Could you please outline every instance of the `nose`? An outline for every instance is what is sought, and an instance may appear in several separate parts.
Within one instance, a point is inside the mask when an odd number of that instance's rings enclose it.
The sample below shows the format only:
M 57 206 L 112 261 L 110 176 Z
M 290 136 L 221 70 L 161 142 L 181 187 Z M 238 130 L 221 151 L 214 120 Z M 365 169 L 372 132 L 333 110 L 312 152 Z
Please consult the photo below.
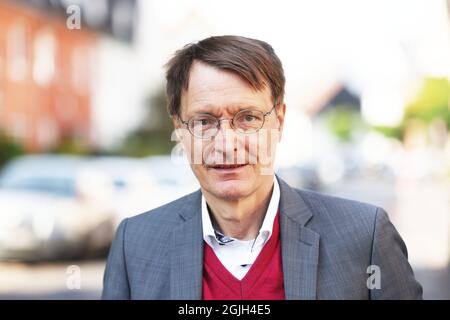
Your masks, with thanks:
M 219 126 L 217 135 L 220 136 L 218 135 L 222 136 L 220 138 L 227 140 L 232 138 L 234 140 L 237 136 L 235 131 L 233 128 L 232 123 L 232 119 L 219 119 Z
M 219 130 L 220 130 L 225 126 L 222 123 L 222 121 L 225 121 L 228 125 L 230 128 L 231 130 L 232 128 L 231 122 L 232 124 L 232 119 L 218 119 L 219 125 Z
M 237 134 L 234 130 L 231 123 L 231 119 L 219 119 L 219 130 L 214 140 L 215 148 L 215 152 L 222 155 L 225 161 L 230 161 L 230 159 L 234 159 L 235 154 L 238 150 L 239 138 Z

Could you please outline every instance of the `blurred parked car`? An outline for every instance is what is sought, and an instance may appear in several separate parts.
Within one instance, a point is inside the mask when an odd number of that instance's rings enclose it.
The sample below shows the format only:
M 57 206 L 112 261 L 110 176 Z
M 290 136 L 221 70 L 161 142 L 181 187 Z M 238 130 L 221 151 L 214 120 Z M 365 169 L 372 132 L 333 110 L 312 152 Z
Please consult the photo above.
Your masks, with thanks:
M 160 156 L 151 156 L 144 159 L 152 174 L 155 178 L 160 190 L 159 206 L 160 205 L 167 203 L 197 190 L 200 188 L 199 184 L 190 167 L 188 161 L 184 157 L 167 155 L 162 155 Z
M 109 201 L 115 216 L 115 227 L 122 219 L 142 213 L 161 205 L 161 200 L 164 196 L 159 187 L 157 180 L 152 173 L 148 169 L 146 162 L 137 158 L 113 156 L 103 156 L 94 158 L 89 164 L 90 170 L 101 173 L 108 177 L 112 183 L 112 187 Z
M 317 191 L 319 191 L 324 187 L 315 167 L 313 166 L 284 166 L 282 167 L 277 167 L 275 171 L 276 174 L 290 185 L 296 188 L 307 189 Z
M 77 257 L 104 254 L 108 249 L 114 233 L 114 227 L 107 194 L 109 186 L 107 177 L 88 169 L 88 159 L 72 156 L 44 155 L 35 155 L 16 158 L 5 167 L 0 176 L 0 259 L 16 259 L 30 261 Z

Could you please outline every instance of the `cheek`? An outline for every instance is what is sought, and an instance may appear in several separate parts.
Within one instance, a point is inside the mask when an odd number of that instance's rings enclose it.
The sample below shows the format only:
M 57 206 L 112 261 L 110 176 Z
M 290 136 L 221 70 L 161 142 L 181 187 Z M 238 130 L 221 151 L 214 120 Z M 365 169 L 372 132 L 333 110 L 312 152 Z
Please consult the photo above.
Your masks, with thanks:
M 195 165 L 191 165 L 191 168 L 195 176 L 196 176 L 199 181 L 205 181 L 205 179 L 206 177 L 207 179 L 208 175 L 205 168 L 201 165 L 197 165 L 199 164 Z
M 261 130 L 258 134 L 256 144 L 256 148 L 258 156 L 258 159 L 260 159 L 266 152 L 268 148 L 268 136 L 266 131 Z
M 270 166 L 273 162 L 276 148 L 279 138 L 279 131 L 274 129 L 275 130 L 261 130 L 260 134 L 258 135 L 257 152 L 258 163 L 263 166 Z
M 248 158 L 247 161 L 251 164 L 257 164 L 259 160 L 259 144 L 257 135 L 254 135 L 245 140 L 245 145 L 244 143 L 246 153 Z
M 194 139 L 190 134 L 186 135 L 183 135 L 181 142 L 186 153 L 187 158 L 189 161 L 191 165 L 200 165 L 203 163 L 202 160 L 202 154 L 204 147 L 204 143 L 203 141 L 198 139 Z

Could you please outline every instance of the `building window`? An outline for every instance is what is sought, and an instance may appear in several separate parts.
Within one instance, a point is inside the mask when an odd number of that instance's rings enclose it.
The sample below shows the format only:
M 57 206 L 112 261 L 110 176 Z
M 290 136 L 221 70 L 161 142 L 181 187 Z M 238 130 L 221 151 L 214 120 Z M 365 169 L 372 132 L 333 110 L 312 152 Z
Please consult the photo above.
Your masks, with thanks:
M 36 83 L 40 86 L 45 87 L 49 85 L 53 79 L 55 74 L 55 64 L 56 42 L 54 34 L 49 30 L 42 30 L 36 35 L 34 43 L 34 55 L 33 74 L 33 78 Z
M 7 72 L 8 78 L 12 81 L 18 82 L 22 81 L 26 78 L 27 74 L 28 63 L 27 58 L 27 43 L 26 30 L 25 26 L 23 22 L 17 22 L 8 30 L 7 35 L 7 60 L 6 58 L 7 66 Z

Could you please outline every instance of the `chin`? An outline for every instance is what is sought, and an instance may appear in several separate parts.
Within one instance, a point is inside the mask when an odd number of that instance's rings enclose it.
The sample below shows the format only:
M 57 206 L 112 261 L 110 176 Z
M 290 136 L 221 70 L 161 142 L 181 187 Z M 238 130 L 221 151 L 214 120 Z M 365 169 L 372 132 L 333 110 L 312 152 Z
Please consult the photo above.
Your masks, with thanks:
M 245 197 L 251 194 L 253 190 L 252 189 L 248 181 L 236 180 L 229 180 L 227 181 L 211 181 L 210 187 L 206 190 L 210 193 L 220 198 L 230 200 L 237 200 L 241 198 Z

